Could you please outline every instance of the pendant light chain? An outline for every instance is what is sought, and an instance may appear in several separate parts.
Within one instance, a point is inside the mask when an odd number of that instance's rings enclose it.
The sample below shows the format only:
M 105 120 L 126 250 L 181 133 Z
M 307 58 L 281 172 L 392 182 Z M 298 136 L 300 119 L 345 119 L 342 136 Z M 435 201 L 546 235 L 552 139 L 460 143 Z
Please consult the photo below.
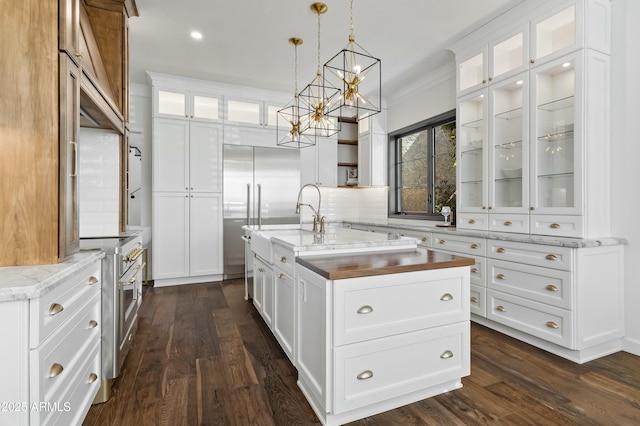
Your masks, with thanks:
M 350 0 L 350 35 L 349 39 L 351 40 L 354 39 L 354 32 L 353 13 L 353 0 Z
M 294 43 L 294 97 L 298 97 L 298 79 L 297 75 L 298 65 L 298 59 L 297 50 L 298 44 Z

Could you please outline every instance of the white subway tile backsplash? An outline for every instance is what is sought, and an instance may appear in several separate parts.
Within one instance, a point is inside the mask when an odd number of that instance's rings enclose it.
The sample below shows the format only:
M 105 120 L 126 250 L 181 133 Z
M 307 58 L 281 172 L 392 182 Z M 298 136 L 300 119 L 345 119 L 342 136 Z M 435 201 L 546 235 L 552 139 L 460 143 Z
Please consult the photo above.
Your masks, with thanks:
M 362 222 L 386 224 L 388 215 L 388 187 L 356 188 L 339 188 L 321 187 L 322 200 L 320 212 L 327 222 L 346 221 L 358 221 Z M 304 190 L 301 202 L 317 206 L 318 198 L 316 190 Z M 301 223 L 312 223 L 312 211 L 304 206 L 301 211 Z

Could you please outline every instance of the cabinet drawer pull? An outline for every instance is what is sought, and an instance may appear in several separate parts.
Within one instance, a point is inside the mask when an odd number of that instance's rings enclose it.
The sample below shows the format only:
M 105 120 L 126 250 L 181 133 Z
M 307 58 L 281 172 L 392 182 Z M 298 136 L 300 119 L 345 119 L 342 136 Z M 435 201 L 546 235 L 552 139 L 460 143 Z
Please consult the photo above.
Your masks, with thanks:
M 479 299 L 477 297 L 473 296 L 470 299 L 470 301 L 473 303 L 478 303 L 479 301 Z
M 547 291 L 557 292 L 558 290 L 558 289 L 555 285 L 551 285 L 551 284 L 545 287 Z
M 64 310 L 63 306 L 60 304 L 56 303 L 52 303 L 50 306 L 49 311 L 49 315 L 53 316 L 54 315 L 58 314 Z
M 552 254 L 549 254 L 545 256 L 545 259 L 552 261 L 556 261 L 557 260 L 557 256 Z
M 94 320 L 90 320 L 88 326 L 89 329 L 92 329 L 98 326 L 98 322 Z
M 546 326 L 550 328 L 557 329 L 559 328 L 558 324 L 557 324 L 554 322 L 550 321 L 546 323 Z
M 450 293 L 446 293 L 442 295 L 440 299 L 442 301 L 449 301 L 453 299 L 453 297 Z
M 448 359 L 453 357 L 453 352 L 449 350 L 447 350 L 441 354 L 440 357 L 442 359 Z
M 423 242 L 427 242 L 427 237 L 422 237 L 421 240 Z
M 473 244 L 470 245 L 470 248 L 473 249 L 477 249 L 479 247 L 478 244 L 473 243 Z
M 468 222 L 470 224 L 474 224 L 476 223 L 475 219 L 469 219 Z
M 279 276 L 280 279 L 284 279 L 285 278 L 285 274 L 284 273 L 280 273 Z
M 96 277 L 92 276 L 89 279 L 89 285 L 97 284 L 98 280 Z
M 512 226 L 512 222 L 510 221 L 505 221 L 504 224 L 504 226 Z
M 357 310 L 357 313 L 360 314 L 367 314 L 373 312 L 373 308 L 372 307 L 368 305 L 365 305 L 363 306 Z
M 505 312 L 506 310 L 504 306 L 500 305 L 496 307 L 496 310 L 500 312 Z
M 505 275 L 500 273 L 501 274 L 497 274 L 496 277 L 497 279 L 501 280 L 505 280 L 506 278 L 506 276 Z
M 470 272 L 473 273 L 477 273 L 478 271 L 478 269 L 474 267 L 470 269 Z
M 560 228 L 560 224 L 556 223 L 553 223 L 548 226 L 553 229 L 558 229 Z
M 92 372 L 89 376 L 88 383 L 94 383 L 97 379 L 98 378 L 97 374 L 93 373 Z
M 373 372 L 370 370 L 366 370 L 357 375 L 357 379 L 360 380 L 365 380 L 369 379 L 373 377 Z
M 287 258 L 284 256 L 282 256 L 280 260 L 282 263 L 286 263 L 287 262 Z
M 496 249 L 496 252 L 499 253 L 504 253 L 507 251 L 504 248 L 500 247 Z
M 439 244 L 444 244 L 447 242 L 445 240 L 441 239 L 440 241 L 439 239 Z
M 51 378 L 55 377 L 59 375 L 63 372 L 63 367 L 61 364 L 55 363 L 50 367 L 49 377 Z

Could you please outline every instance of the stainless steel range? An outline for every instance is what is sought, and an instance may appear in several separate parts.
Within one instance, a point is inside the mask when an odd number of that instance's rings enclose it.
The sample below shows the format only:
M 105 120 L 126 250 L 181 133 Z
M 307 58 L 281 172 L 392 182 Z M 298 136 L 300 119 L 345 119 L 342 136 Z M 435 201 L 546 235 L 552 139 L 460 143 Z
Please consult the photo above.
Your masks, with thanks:
M 137 329 L 137 313 L 142 300 L 142 280 L 144 271 L 142 240 L 141 234 L 137 232 L 128 235 L 116 237 L 84 238 L 80 240 L 80 249 L 103 249 L 106 254 L 102 264 L 102 380 L 100 389 L 94 403 L 106 402 L 110 398 L 112 381 L 118 376 L 123 363 L 130 348 L 133 337 Z

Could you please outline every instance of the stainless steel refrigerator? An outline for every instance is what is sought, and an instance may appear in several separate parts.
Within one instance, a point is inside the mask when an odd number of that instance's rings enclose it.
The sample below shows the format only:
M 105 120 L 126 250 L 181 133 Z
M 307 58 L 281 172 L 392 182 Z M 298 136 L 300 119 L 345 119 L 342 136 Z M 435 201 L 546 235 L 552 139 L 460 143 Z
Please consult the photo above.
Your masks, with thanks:
M 261 225 L 276 224 L 299 224 L 300 218 L 295 213 L 297 195 L 300 188 L 300 160 L 299 151 L 295 149 L 254 147 L 248 146 L 224 145 L 224 274 L 225 278 L 236 278 L 245 275 L 245 246 L 241 237 L 244 233 L 240 227 L 246 224 L 257 225 L 260 217 Z M 252 265 L 248 265 L 251 272 Z

